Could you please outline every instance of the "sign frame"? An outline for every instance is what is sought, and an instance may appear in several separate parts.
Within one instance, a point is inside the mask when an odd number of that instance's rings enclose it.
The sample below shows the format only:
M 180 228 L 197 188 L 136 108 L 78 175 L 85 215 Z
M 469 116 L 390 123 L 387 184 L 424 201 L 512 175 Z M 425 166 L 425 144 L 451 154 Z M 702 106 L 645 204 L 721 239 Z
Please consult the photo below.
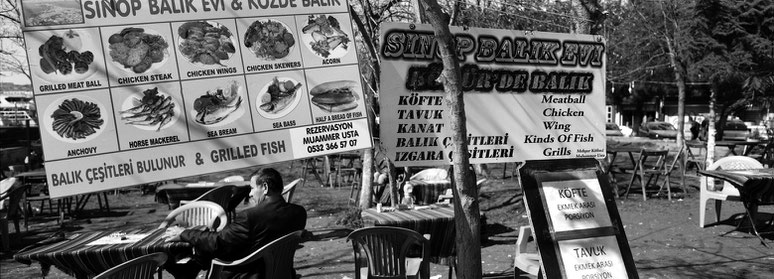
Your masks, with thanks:
M 575 159 L 541 160 L 527 161 L 524 166 L 520 169 L 521 183 L 524 194 L 524 199 L 535 239 L 541 259 L 541 268 L 544 278 L 569 278 L 568 272 L 565 268 L 565 255 L 561 254 L 559 242 L 563 241 L 593 238 L 614 237 L 620 251 L 620 255 L 628 278 L 633 279 L 639 279 L 625 232 L 616 205 L 613 193 L 606 176 L 599 167 L 598 163 L 595 159 L 587 158 Z M 599 184 L 606 211 L 609 215 L 611 225 L 577 230 L 556 231 L 554 223 L 551 219 L 545 193 L 544 183 L 581 180 L 583 179 L 595 179 Z

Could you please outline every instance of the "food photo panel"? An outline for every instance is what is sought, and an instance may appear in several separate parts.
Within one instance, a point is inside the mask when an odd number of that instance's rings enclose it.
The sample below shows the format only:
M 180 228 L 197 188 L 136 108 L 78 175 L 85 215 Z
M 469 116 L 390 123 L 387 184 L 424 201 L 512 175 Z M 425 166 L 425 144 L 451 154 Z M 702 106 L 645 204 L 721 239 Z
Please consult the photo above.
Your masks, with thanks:
M 357 65 L 326 68 L 307 69 L 306 74 L 309 90 L 309 95 L 311 106 L 311 111 L 315 124 L 336 121 L 361 118 L 365 117 L 365 105 Z
M 100 36 L 98 28 L 87 28 L 83 29 L 69 29 L 36 31 L 24 33 L 27 47 L 32 79 L 34 85 L 33 90 L 35 94 L 42 94 L 104 88 L 108 86 L 103 54 L 100 44 Z
M 72 158 L 117 151 L 116 136 L 110 95 L 106 88 L 75 93 L 61 94 L 54 94 L 38 96 L 36 101 L 40 110 L 38 116 L 41 127 L 41 138 L 47 161 L 68 158 Z
M 189 80 L 182 83 L 183 95 L 186 104 L 184 113 L 187 115 L 190 136 L 191 140 L 197 140 L 230 136 L 249 133 L 253 133 L 249 100 L 247 94 L 244 77 L 225 77 L 209 79 Z
M 237 20 L 238 28 L 241 32 L 240 37 L 244 63 L 246 73 L 254 73 L 280 71 L 302 68 L 303 66 L 301 58 L 300 49 L 299 35 L 296 31 L 296 23 L 292 16 L 279 16 L 281 17 L 261 18 L 242 18 Z
M 171 144 L 188 141 L 186 118 L 182 101 L 181 89 L 178 82 L 167 82 L 114 88 L 112 92 L 116 107 L 114 108 L 119 142 L 121 150 L 136 149 Z
M 84 16 L 81 7 L 81 2 L 78 0 L 21 0 L 22 8 L 24 15 L 24 22 L 27 27 L 42 26 L 52 26 L 84 23 Z
M 312 124 L 309 107 L 308 88 L 305 81 L 303 71 L 300 70 L 296 71 L 291 71 L 275 72 L 263 74 L 249 75 L 246 77 L 250 95 L 253 102 L 253 118 L 255 130 L 257 132 Z
M 173 23 L 171 28 L 175 31 L 174 38 L 180 69 L 180 75 L 183 80 L 243 74 L 243 70 L 236 26 L 234 19 L 224 20 L 197 20 Z
M 103 45 L 107 63 L 107 68 L 111 86 L 122 86 L 178 80 L 177 61 L 174 52 L 172 34 L 168 23 L 141 25 L 105 27 L 101 29 L 103 40 L 107 40 Z
M 295 17 L 297 26 L 296 32 L 299 34 L 302 54 L 305 67 L 328 66 L 332 66 L 344 64 L 357 64 L 357 59 L 354 38 L 349 17 L 344 13 L 340 14 L 325 14 L 299 15 Z

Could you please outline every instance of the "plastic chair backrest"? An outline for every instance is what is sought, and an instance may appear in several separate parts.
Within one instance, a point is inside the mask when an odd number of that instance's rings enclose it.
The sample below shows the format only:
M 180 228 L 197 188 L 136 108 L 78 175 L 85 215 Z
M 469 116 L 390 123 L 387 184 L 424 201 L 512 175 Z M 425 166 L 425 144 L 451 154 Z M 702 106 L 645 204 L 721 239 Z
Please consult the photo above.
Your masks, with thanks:
M 94 277 L 94 279 L 152 279 L 157 269 L 165 263 L 168 257 L 164 252 L 157 252 L 132 259 L 117 266 L 111 268 Z
M 406 258 L 411 247 L 417 245 L 421 246 L 422 254 L 422 261 L 420 269 L 420 273 L 425 274 L 429 274 L 428 266 L 429 252 L 429 247 L 427 239 L 417 232 L 406 228 L 385 226 L 377 226 L 358 229 L 349 234 L 347 240 L 352 240 L 355 257 L 356 279 L 360 279 L 361 259 L 361 249 L 365 254 L 368 265 L 368 278 L 407 278 L 406 269 Z
M 262 266 L 254 263 L 257 261 L 263 261 L 263 274 L 257 278 L 281 278 L 293 279 L 293 265 L 295 252 L 301 239 L 302 230 L 299 230 L 286 235 L 265 245 L 249 255 L 234 261 L 224 261 L 217 259 L 212 260 L 211 266 L 206 278 L 220 278 L 220 274 L 224 267 L 229 266 L 246 266 L 257 267 Z
M 208 191 L 192 201 L 210 201 L 215 203 L 221 206 L 224 210 L 228 208 L 232 197 L 234 194 L 236 186 L 232 185 L 223 185 L 225 186 L 220 186 Z
M 229 176 L 218 181 L 221 182 L 227 182 L 225 183 L 234 182 L 241 182 L 245 181 L 244 177 L 237 175 L 233 175 L 235 176 Z
M 159 228 L 165 228 L 176 223 L 181 223 L 185 225 L 185 227 L 206 226 L 219 231 L 224 228 L 227 223 L 227 216 L 225 210 L 219 205 L 213 202 L 207 201 L 194 201 L 179 207 L 170 212 Z
M 758 161 L 752 158 L 744 156 L 729 156 L 722 158 L 707 167 L 707 170 L 714 170 L 721 169 L 725 170 L 742 169 L 756 169 L 763 168 L 763 165 Z M 739 196 L 739 191 L 734 187 L 727 184 L 721 189 L 726 195 Z M 700 180 L 701 186 L 700 184 L 701 190 L 715 191 L 719 188 L 714 186 L 714 179 L 706 178 L 713 182 L 712 189 L 708 184 L 707 180 L 703 179 Z
M 299 182 L 303 181 L 303 179 L 302 178 L 298 178 L 283 187 L 282 195 L 286 202 L 290 203 L 292 199 L 295 189 Z

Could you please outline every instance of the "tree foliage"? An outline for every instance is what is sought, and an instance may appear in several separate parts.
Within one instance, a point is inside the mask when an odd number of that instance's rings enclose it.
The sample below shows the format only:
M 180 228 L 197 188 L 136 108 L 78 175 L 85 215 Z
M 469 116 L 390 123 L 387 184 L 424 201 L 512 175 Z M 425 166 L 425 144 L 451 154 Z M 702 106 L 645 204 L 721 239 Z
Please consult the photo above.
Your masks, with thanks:
M 754 0 L 733 1 L 727 0 L 663 1 L 638 0 L 628 5 L 610 5 L 606 7 L 610 14 L 607 19 L 608 59 L 608 79 L 615 83 L 624 84 L 634 81 L 649 81 L 638 84 L 637 89 L 641 95 L 633 97 L 642 100 L 652 98 L 652 93 L 663 92 L 663 83 L 674 82 L 672 70 L 668 62 L 669 53 L 664 36 L 669 33 L 668 26 L 659 23 L 671 22 L 680 28 L 670 31 L 678 36 L 676 52 L 687 75 L 687 81 L 694 83 L 712 83 L 718 98 L 717 106 L 720 111 L 732 110 L 760 98 L 769 98 L 772 94 L 772 77 L 774 73 L 774 42 L 772 35 L 774 31 L 774 1 Z M 665 7 L 662 13 L 660 4 Z
M 725 111 L 732 112 L 753 101 L 770 105 L 770 101 L 774 95 L 774 84 L 771 80 L 774 76 L 774 2 L 758 0 L 731 1 L 727 0 L 702 0 L 697 2 L 696 9 L 697 22 L 694 32 L 695 42 L 693 62 L 694 60 L 693 74 L 708 77 L 718 97 L 718 108 L 723 116 Z

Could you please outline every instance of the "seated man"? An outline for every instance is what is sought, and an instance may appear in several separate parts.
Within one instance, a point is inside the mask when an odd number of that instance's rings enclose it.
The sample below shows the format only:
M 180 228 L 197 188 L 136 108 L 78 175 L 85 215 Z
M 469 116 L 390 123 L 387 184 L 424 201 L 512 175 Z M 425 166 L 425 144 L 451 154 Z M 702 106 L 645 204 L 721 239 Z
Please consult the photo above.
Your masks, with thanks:
M 236 260 L 244 257 L 272 241 L 292 232 L 305 229 L 307 215 L 305 209 L 298 205 L 288 203 L 282 198 L 283 183 L 280 173 L 270 167 L 254 172 L 251 176 L 251 190 L 249 198 L 250 207 L 239 212 L 231 223 L 219 232 L 211 231 L 190 230 L 179 227 L 169 227 L 165 234 L 166 241 L 183 241 L 191 243 L 195 249 L 195 259 L 185 264 L 176 264 L 171 260 L 164 267 L 176 278 L 195 278 L 201 269 L 208 268 L 210 260 L 214 258 L 225 260 Z M 223 278 L 260 278 L 261 274 L 256 274 L 256 267 L 245 266 L 227 268 L 222 272 Z

